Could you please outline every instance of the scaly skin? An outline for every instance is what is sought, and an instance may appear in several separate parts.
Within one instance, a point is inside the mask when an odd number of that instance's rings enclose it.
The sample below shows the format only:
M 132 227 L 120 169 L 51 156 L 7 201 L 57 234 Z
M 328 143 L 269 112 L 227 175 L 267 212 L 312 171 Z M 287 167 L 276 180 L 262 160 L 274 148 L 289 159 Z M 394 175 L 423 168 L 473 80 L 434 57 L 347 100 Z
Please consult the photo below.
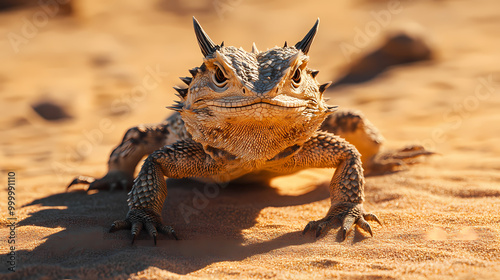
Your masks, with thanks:
M 232 47 L 214 44 L 194 18 L 195 32 L 204 58 L 202 66 L 190 70 L 193 77 L 180 78 L 189 86 L 185 89 L 177 88 L 180 100 L 170 108 L 178 112 L 159 125 L 134 127 L 127 132 L 122 142 L 111 154 L 108 174 L 99 180 L 81 176 L 76 178 L 70 185 L 77 183 L 88 183 L 91 189 L 101 189 L 131 186 L 135 166 L 143 156 L 148 155 L 133 185 L 128 198 L 129 212 L 125 220 L 114 221 L 110 231 L 132 229 L 132 243 L 143 228 L 156 240 L 158 232 L 169 234 L 176 238 L 173 228 L 162 223 L 161 213 L 167 193 L 165 177 L 174 178 L 198 177 L 219 182 L 250 177 L 245 175 L 256 173 L 272 175 L 293 173 L 306 168 L 337 168 L 330 183 L 331 206 L 325 218 L 308 223 L 303 232 L 315 230 L 318 237 L 337 219 L 341 220 L 343 240 L 354 224 L 372 235 L 372 230 L 367 221 L 380 222 L 375 215 L 365 212 L 362 205 L 364 198 L 364 181 L 362 158 L 367 169 L 377 173 L 396 170 L 404 162 L 417 156 L 431 154 L 420 147 L 416 146 L 395 153 L 380 155 L 379 150 L 383 139 L 376 128 L 357 111 L 336 111 L 336 106 L 327 105 L 322 95 L 330 83 L 320 84 L 315 80 L 318 72 L 307 67 L 309 61 L 308 52 L 317 30 L 319 20 L 304 38 L 294 46 L 275 47 L 260 53 L 254 45 L 251 53 Z M 354 145 L 342 138 L 352 141 Z

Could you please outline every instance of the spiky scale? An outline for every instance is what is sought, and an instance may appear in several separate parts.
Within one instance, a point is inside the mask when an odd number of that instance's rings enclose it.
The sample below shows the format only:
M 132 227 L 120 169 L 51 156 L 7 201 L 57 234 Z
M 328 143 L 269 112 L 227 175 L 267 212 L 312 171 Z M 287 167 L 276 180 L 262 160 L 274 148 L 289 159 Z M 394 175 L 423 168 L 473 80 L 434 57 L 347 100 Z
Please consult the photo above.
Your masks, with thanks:
M 196 68 L 189 69 L 189 71 L 193 78 L 196 77 L 197 73 L 198 75 L 198 67 L 194 67 Z
M 193 79 L 194 78 L 188 77 L 180 77 L 181 81 L 183 81 L 186 85 L 190 85 Z
M 336 112 L 339 106 L 337 105 L 335 105 L 331 106 L 333 105 L 328 105 L 327 113 L 331 113 L 330 114 L 335 112 L 335 110 Z
M 166 108 L 171 110 L 179 112 L 183 110 L 183 106 L 184 104 L 178 101 L 175 102 L 177 103 L 170 106 L 167 106 Z
M 252 53 L 256 54 L 260 52 L 259 51 L 255 43 L 256 42 L 253 42 L 252 47 Z
M 188 88 L 185 88 L 173 87 L 179 94 L 182 98 L 185 98 L 186 97 L 188 92 Z
M 182 110 L 183 109 L 172 106 L 167 106 L 166 108 L 177 112 L 181 112 Z
M 312 70 L 311 74 L 314 79 L 318 74 L 320 72 L 317 70 Z
M 328 82 L 324 84 L 320 85 L 319 89 L 320 93 L 324 93 L 324 91 L 332 84 L 331 80 L 330 82 Z

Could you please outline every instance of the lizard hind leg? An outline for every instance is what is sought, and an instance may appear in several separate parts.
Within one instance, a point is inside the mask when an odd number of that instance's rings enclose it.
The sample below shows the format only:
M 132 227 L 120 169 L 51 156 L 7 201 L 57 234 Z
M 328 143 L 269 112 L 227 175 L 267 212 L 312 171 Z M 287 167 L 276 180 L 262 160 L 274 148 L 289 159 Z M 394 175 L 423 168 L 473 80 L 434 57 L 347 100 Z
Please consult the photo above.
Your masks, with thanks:
M 417 157 L 435 154 L 418 145 L 409 146 L 395 151 L 390 151 L 382 152 L 382 145 L 385 139 L 378 130 L 361 112 L 353 110 L 343 110 L 329 116 L 323 123 L 320 129 L 329 132 L 333 133 L 343 138 L 355 146 L 360 153 L 365 175 L 369 176 L 400 171 L 405 170 L 408 165 L 415 163 Z
M 360 152 L 362 156 L 361 158 L 363 162 L 379 153 L 382 144 L 384 139 L 380 132 L 378 130 L 361 112 L 353 110 L 341 110 L 327 117 L 327 119 L 322 123 L 321 130 L 333 133 L 343 138 L 356 147 L 356 149 Z
M 89 184 L 88 190 L 113 190 L 118 188 L 129 189 L 132 187 L 134 173 L 137 165 L 143 157 L 166 145 L 172 144 L 177 141 L 188 137 L 179 114 L 176 113 L 163 122 L 158 124 L 148 125 L 140 125 L 129 129 L 125 134 L 122 141 L 112 152 L 108 161 L 108 173 L 103 177 L 98 179 L 88 176 L 77 176 L 68 186 L 68 188 L 76 184 Z
M 403 148 L 396 150 L 388 151 L 378 154 L 371 159 L 369 167 L 369 175 L 375 175 L 394 172 L 407 169 L 408 166 L 418 163 L 417 158 L 423 156 L 428 156 L 436 154 L 436 153 L 425 149 L 422 145 L 410 145 Z

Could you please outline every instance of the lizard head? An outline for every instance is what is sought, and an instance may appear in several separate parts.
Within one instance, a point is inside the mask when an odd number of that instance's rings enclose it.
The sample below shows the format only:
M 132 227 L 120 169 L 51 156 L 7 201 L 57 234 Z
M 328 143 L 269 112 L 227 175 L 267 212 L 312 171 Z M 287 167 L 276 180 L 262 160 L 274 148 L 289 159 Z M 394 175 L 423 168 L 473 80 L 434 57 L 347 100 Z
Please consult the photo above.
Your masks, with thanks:
M 170 109 L 179 111 L 185 123 L 187 131 L 191 134 L 194 140 L 202 144 L 207 152 L 222 151 L 241 159 L 253 161 L 263 161 L 275 158 L 282 153 L 288 154 L 298 149 L 318 128 L 327 115 L 335 111 L 336 106 L 328 106 L 323 98 L 323 93 L 331 83 L 319 84 L 315 78 L 318 72 L 307 67 L 309 61 L 308 52 L 318 27 L 319 19 L 303 39 L 293 46 L 275 47 L 261 52 L 253 45 L 251 53 L 236 47 L 214 44 L 196 20 L 193 18 L 195 33 L 204 58 L 203 65 L 190 70 L 192 77 L 180 78 L 189 88 L 174 88 L 179 92 L 180 101 Z

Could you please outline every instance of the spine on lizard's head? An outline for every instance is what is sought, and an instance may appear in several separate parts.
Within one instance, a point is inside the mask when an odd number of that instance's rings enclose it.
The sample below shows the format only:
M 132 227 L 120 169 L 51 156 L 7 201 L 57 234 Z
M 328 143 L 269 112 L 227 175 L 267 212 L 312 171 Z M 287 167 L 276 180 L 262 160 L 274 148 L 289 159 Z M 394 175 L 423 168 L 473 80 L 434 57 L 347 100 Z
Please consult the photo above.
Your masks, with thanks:
M 308 53 L 318 29 L 319 19 L 301 41 L 292 46 L 274 47 L 265 51 L 259 51 L 254 43 L 251 52 L 231 46 L 217 45 L 213 42 L 200 25 L 193 16 L 194 30 L 204 58 L 201 66 L 190 70 L 192 77 L 181 77 L 182 81 L 187 84 L 188 88 L 176 88 L 180 101 L 170 108 L 180 113 L 188 131 L 196 142 L 201 143 L 207 152 L 221 150 L 245 161 L 262 161 L 269 160 L 287 148 L 304 143 L 316 131 L 328 114 L 336 111 L 336 106 L 328 106 L 323 98 L 323 93 L 331 83 L 319 84 L 316 79 L 318 71 L 308 68 L 309 58 Z

